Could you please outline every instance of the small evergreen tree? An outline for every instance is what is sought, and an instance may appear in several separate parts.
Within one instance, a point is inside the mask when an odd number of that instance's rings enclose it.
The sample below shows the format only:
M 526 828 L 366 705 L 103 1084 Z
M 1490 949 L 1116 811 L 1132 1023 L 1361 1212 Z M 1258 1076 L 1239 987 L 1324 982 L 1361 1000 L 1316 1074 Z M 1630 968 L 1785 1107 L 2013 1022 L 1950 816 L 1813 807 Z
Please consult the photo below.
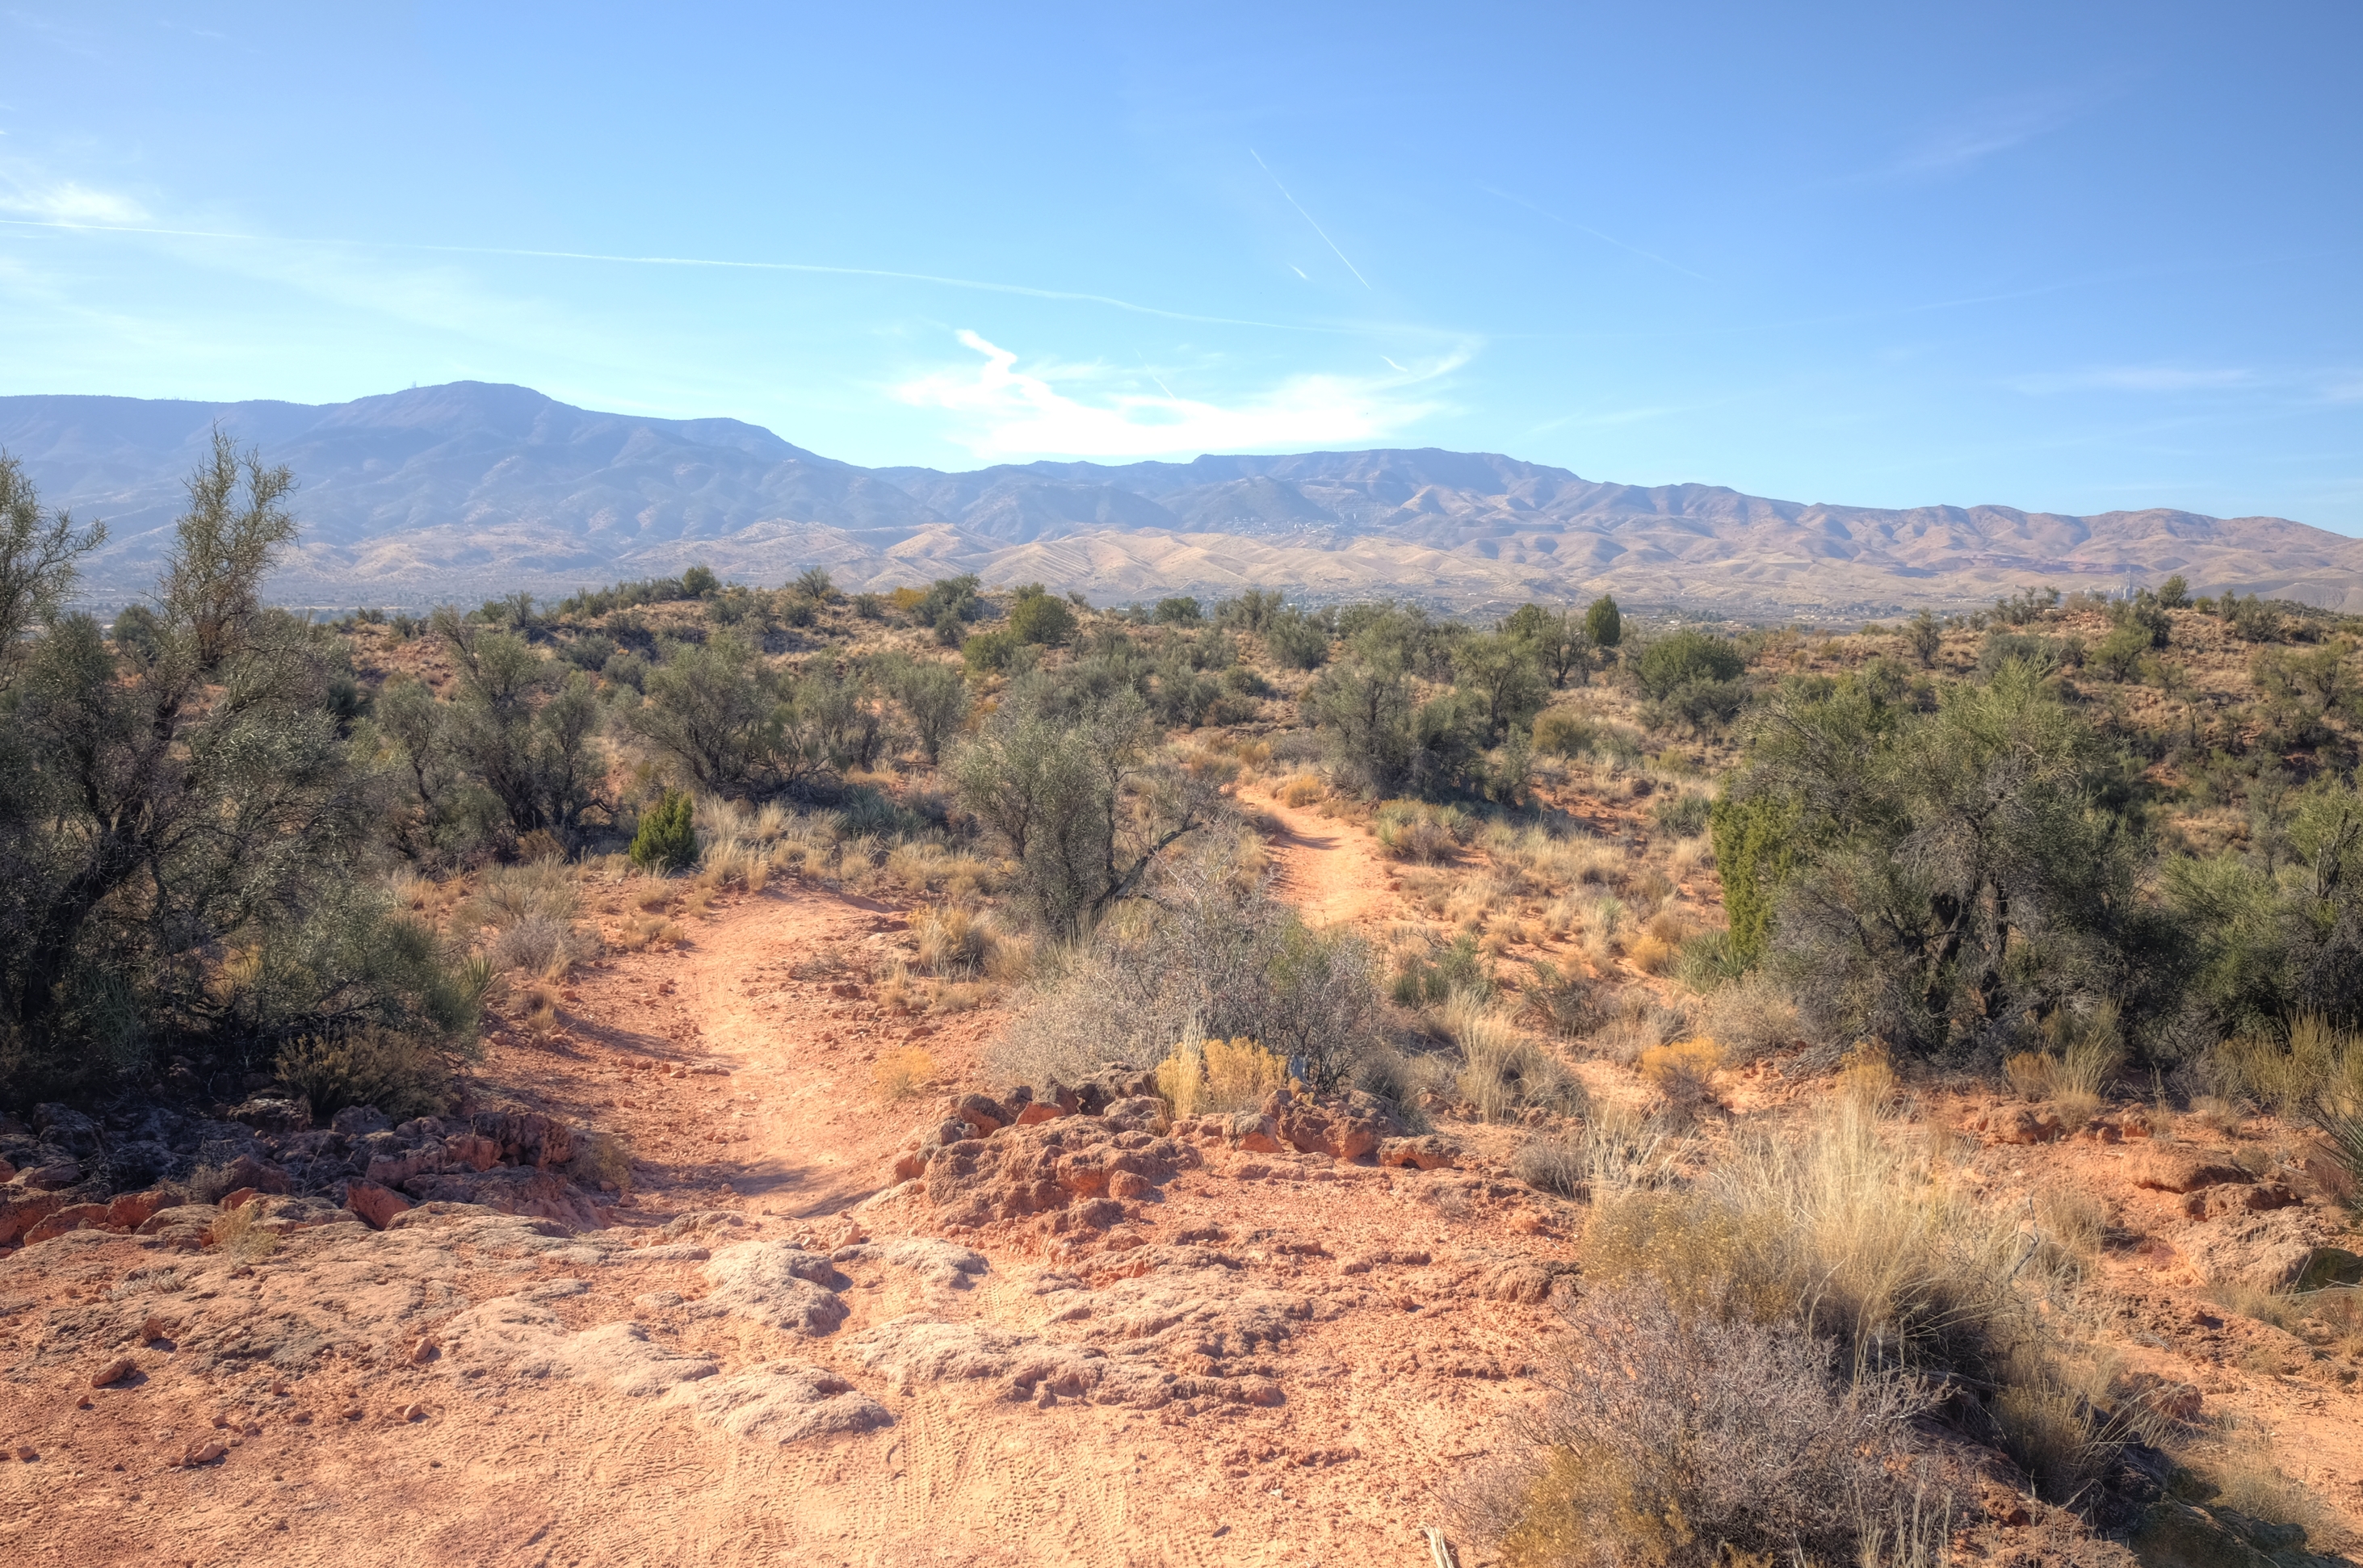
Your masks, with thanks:
M 695 863 L 697 852 L 693 823 L 693 806 L 690 793 L 667 789 L 657 804 L 643 815 L 628 854 L 632 863 L 644 869 L 669 873 L 686 869 Z
M 1613 595 L 1604 595 L 1589 606 L 1584 615 L 1584 630 L 1592 646 L 1604 649 L 1616 647 L 1621 644 L 1621 613 Z

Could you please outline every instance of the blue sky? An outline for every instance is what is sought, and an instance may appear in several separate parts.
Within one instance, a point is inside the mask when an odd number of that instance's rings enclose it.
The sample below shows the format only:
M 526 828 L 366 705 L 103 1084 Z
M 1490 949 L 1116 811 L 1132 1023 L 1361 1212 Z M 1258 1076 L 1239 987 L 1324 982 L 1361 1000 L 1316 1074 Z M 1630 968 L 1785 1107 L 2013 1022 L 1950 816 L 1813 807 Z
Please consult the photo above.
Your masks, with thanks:
M 1500 451 L 1626 482 L 1707 481 L 1803 502 L 2005 503 L 2077 513 L 2158 503 L 2363 531 L 2363 8 L 2314 6 L 1006 7 L 48 5 L 0 4 L 0 391 L 323 402 L 464 377 L 521 383 L 589 407 L 751 419 L 813 450 L 871 465 L 1418 445 Z

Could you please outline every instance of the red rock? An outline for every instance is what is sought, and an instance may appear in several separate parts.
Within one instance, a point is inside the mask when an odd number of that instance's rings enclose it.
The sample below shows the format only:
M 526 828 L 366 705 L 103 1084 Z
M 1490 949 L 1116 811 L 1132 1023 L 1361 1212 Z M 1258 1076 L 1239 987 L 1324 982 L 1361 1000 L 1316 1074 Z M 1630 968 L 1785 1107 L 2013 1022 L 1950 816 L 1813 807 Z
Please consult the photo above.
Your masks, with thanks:
M 1016 1121 L 1013 1113 L 995 1100 L 978 1093 L 967 1093 L 959 1097 L 952 1104 L 951 1114 L 975 1127 L 979 1133 L 988 1136 Z
M 259 1161 L 250 1154 L 240 1154 L 224 1172 L 225 1185 L 231 1189 L 247 1188 L 275 1194 L 286 1194 L 290 1189 L 289 1176 L 283 1168 L 267 1162 Z
M 82 1182 L 83 1173 L 78 1163 L 70 1159 L 24 1170 L 17 1179 L 25 1187 L 46 1191 L 70 1187 Z
M 67 1198 L 61 1194 L 35 1192 L 0 1198 L 0 1246 L 19 1240 L 20 1234 L 67 1204 Z
M 444 1146 L 448 1156 L 478 1172 L 485 1171 L 499 1163 L 501 1150 L 499 1144 L 489 1138 L 471 1132 L 458 1134 L 445 1140 Z
M 104 1365 L 92 1375 L 89 1385 L 94 1387 L 105 1387 L 122 1381 L 131 1376 L 137 1369 L 136 1364 L 128 1357 L 117 1357 Z
M 2255 1177 L 2236 1166 L 2208 1161 L 2188 1153 L 2158 1150 L 2151 1154 L 2133 1176 L 2136 1186 L 2174 1193 L 2191 1193 L 2213 1186 L 2250 1184 Z
M 365 1180 L 351 1183 L 347 1189 L 345 1207 L 360 1217 L 373 1229 L 383 1231 L 394 1216 L 413 1207 L 409 1201 L 385 1187 Z
M 1155 1190 L 1154 1186 L 1146 1176 L 1126 1171 L 1118 1171 L 1109 1177 L 1107 1190 L 1111 1197 L 1122 1200 L 1136 1200 L 1147 1197 Z
M 1358 1160 L 1375 1152 L 1392 1127 L 1375 1117 L 1359 1115 L 1345 1108 L 1301 1100 L 1284 1110 L 1278 1118 L 1277 1135 L 1300 1152 L 1326 1154 L 1338 1160 Z
M 1064 1113 L 1056 1103 L 1037 1100 L 1029 1103 L 1018 1113 L 1015 1125 L 1029 1126 L 1059 1118 Z
M 225 1212 L 232 1211 L 243 1207 L 261 1195 L 259 1189 L 252 1187 L 242 1187 L 227 1193 L 219 1201 L 219 1208 Z
M 24 1244 L 29 1245 L 72 1231 L 86 1229 L 105 1229 L 108 1222 L 108 1207 L 103 1204 L 85 1203 L 66 1206 L 55 1210 L 24 1231 L 22 1237 Z
M 161 1209 L 175 1201 L 173 1194 L 158 1189 L 145 1192 L 120 1195 L 113 1198 L 107 1206 L 109 1226 L 134 1231 Z
M 1992 1142 L 2002 1144 L 2027 1145 L 2057 1141 L 2068 1131 L 2058 1116 L 2047 1110 L 2037 1111 L 2023 1106 L 2006 1106 L 1971 1119 L 1969 1123 L 1969 1130 L 1980 1132 Z
M 1427 1170 L 1455 1168 L 1458 1151 L 1448 1141 L 1432 1134 L 1417 1137 L 1383 1139 L 1378 1152 L 1381 1165 Z

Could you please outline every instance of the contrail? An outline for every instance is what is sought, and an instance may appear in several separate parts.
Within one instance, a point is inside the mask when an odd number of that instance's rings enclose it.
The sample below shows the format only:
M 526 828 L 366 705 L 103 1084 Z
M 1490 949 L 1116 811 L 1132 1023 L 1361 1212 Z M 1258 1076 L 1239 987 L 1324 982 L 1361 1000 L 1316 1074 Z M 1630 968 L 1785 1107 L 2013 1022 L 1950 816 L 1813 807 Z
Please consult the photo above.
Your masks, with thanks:
M 1364 286 L 1369 291 L 1374 293 L 1374 289 L 1308 212 L 1295 200 L 1253 148 L 1249 148 L 1250 153 L 1293 208 L 1299 212 L 1325 242 Z
M 1105 295 L 898 271 L 807 263 L 597 253 L 528 248 L 333 238 L 302 238 L 139 226 L 90 224 L 56 220 L 0 219 L 0 226 L 234 241 L 261 244 L 293 244 L 447 254 L 573 260 L 609 264 L 736 270 L 874 278 L 917 282 L 1035 298 L 1093 304 L 1129 312 L 1192 323 L 1352 336 L 1359 329 L 1224 317 L 1169 310 Z
M 1658 263 L 1703 282 L 1712 283 L 1713 280 L 1655 253 L 1632 245 L 1582 224 L 1564 218 L 1528 200 L 1490 186 L 1479 185 L 1480 190 L 1522 206 L 1565 226 L 1576 229 L 1613 246 Z

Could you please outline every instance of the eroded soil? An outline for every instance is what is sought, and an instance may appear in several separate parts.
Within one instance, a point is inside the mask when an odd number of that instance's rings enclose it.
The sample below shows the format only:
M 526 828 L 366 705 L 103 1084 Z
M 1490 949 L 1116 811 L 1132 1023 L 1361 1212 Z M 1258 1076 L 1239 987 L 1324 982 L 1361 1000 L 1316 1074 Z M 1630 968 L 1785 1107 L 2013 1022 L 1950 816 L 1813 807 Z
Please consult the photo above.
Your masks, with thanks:
M 1015 1219 L 955 1233 L 893 1163 L 948 1093 L 982 1086 L 982 1048 L 1009 1020 L 993 1011 L 916 1017 L 885 1008 L 866 977 L 904 938 L 904 912 L 879 902 L 795 884 L 719 903 L 678 949 L 610 957 L 579 972 L 549 1041 L 499 1040 L 483 1072 L 495 1096 L 627 1135 L 639 1166 L 611 1228 L 571 1236 L 551 1225 L 428 1205 L 382 1232 L 341 1222 L 280 1236 L 269 1256 L 79 1231 L 0 1259 L 0 1551 L 12 1562 L 340 1563 L 383 1554 L 432 1563 L 1423 1563 L 1443 1492 L 1503 1442 L 1509 1408 L 1537 1397 L 1536 1364 L 1572 1273 L 1583 1211 L 1510 1178 L 1520 1130 L 1451 1124 L 1458 1169 L 1387 1168 L 1204 1141 L 1113 1224 L 1081 1231 Z M 2193 1219 L 2189 1197 L 2136 1183 L 2160 1154 L 2231 1158 L 2255 1141 L 2160 1114 L 2147 1137 L 2014 1143 L 1997 1102 L 1930 1098 L 1925 1118 L 1955 1129 L 1983 1117 L 1966 1167 L 1999 1204 L 2066 1182 L 2099 1197 L 2111 1229 L 2100 1268 L 2130 1364 L 2189 1392 L 2191 1422 L 2235 1415 L 2353 1520 L 2363 1517 L 2363 1437 L 2349 1362 L 2213 1303 L 2201 1289 L 2257 1225 L 2334 1240 L 2333 1209 L 2315 1198 Z M 1275 806 L 1281 889 L 1316 920 L 1382 923 L 1403 915 L 1361 830 Z M 2020 1527 L 1965 1519 L 1973 1553 L 2035 1557 L 2042 1510 Z M 1809 1092 L 1759 1070 L 1730 1087 L 1739 1116 L 1775 1115 Z M 901 1102 L 882 1093 L 879 1062 L 916 1047 L 932 1058 L 932 1083 Z M 94 1388 L 92 1376 L 122 1355 L 131 1375 Z

